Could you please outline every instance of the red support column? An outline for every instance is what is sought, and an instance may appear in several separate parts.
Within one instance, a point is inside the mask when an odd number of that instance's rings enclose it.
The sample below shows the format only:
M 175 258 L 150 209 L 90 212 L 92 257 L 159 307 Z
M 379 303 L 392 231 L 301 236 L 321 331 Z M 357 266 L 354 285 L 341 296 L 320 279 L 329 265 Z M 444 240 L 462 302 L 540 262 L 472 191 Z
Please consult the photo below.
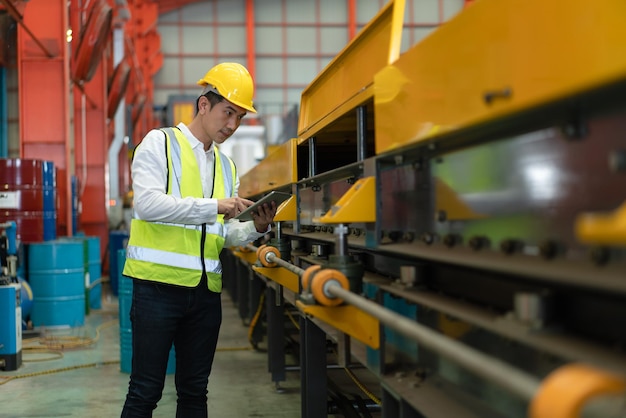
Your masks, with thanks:
M 356 0 L 348 0 L 348 40 L 351 41 L 355 37 L 356 33 Z
M 246 0 L 246 26 L 247 48 L 247 68 L 251 75 L 254 81 L 256 79 L 256 60 L 255 37 L 255 31 L 254 4 L 254 0 Z
M 72 216 L 71 211 L 71 175 L 74 171 L 70 139 L 70 98 L 69 55 L 66 40 L 68 25 L 67 0 L 30 0 L 24 9 L 23 24 L 18 29 L 18 67 L 20 130 L 20 154 L 22 158 L 52 161 L 57 169 L 57 192 L 59 199 L 57 222 L 59 235 L 71 231 Z M 52 57 L 48 56 L 34 40 L 38 39 Z M 29 28 L 30 34 L 23 27 Z

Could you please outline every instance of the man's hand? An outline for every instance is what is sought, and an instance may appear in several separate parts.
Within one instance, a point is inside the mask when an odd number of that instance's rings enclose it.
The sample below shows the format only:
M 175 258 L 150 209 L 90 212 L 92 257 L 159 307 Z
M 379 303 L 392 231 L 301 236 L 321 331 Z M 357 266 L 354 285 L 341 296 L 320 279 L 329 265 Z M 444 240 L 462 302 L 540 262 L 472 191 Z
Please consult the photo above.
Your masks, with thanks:
M 248 207 L 255 203 L 250 200 L 244 198 L 236 197 L 230 197 L 232 198 L 218 199 L 218 214 L 223 214 L 225 220 L 232 219 Z
M 277 206 L 275 202 L 266 203 L 259 207 L 257 211 L 252 213 L 252 216 L 257 232 L 262 233 L 266 232 L 268 227 L 273 221 L 273 219 L 276 213 Z

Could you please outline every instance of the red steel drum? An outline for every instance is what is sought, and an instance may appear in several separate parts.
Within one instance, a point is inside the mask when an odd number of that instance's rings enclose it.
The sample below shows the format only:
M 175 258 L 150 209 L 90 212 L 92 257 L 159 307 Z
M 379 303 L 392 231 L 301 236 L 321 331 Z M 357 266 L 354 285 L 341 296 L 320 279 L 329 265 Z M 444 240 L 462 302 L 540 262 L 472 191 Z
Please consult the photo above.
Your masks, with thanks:
M 44 241 L 44 218 L 49 214 L 44 209 L 44 194 L 48 192 L 50 187 L 44 180 L 44 161 L 31 159 L 0 159 L 0 222 L 15 221 L 17 225 L 17 239 L 24 243 Z

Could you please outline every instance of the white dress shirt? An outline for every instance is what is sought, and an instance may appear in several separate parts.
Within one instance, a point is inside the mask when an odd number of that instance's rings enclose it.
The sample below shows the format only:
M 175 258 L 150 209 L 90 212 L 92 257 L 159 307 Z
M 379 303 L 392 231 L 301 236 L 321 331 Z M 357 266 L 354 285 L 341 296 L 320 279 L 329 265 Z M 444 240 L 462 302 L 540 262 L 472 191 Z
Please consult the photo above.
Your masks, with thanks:
M 215 222 L 218 214 L 218 204 L 216 199 L 210 197 L 213 189 L 214 145 L 210 146 L 209 150 L 205 152 L 203 145 L 191 132 L 184 123 L 179 123 L 177 126 L 189 141 L 197 161 L 203 181 L 203 198 L 190 197 L 178 198 L 165 193 L 167 182 L 167 162 L 165 154 L 165 135 L 161 130 L 155 129 L 149 132 L 136 149 L 131 167 L 134 201 L 134 217 L 146 221 L 157 221 L 196 225 Z M 225 247 L 244 245 L 261 237 L 271 230 L 270 226 L 265 233 L 258 233 L 252 221 L 240 222 L 236 220 L 225 221 L 226 232 Z M 239 185 L 239 179 L 237 175 L 235 187 L 235 196 L 237 196 Z

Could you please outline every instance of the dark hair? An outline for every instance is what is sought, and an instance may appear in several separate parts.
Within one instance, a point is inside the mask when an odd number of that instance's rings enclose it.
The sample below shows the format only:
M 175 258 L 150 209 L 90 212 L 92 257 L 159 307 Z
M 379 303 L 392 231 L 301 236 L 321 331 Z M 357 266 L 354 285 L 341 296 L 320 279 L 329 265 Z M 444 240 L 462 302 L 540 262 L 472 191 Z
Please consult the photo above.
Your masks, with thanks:
M 211 106 L 211 108 L 218 103 L 224 100 L 224 97 L 212 91 L 210 91 L 205 94 L 199 97 L 196 101 L 196 115 L 199 111 L 199 102 L 200 98 L 204 96 L 205 97 L 207 98 Z

